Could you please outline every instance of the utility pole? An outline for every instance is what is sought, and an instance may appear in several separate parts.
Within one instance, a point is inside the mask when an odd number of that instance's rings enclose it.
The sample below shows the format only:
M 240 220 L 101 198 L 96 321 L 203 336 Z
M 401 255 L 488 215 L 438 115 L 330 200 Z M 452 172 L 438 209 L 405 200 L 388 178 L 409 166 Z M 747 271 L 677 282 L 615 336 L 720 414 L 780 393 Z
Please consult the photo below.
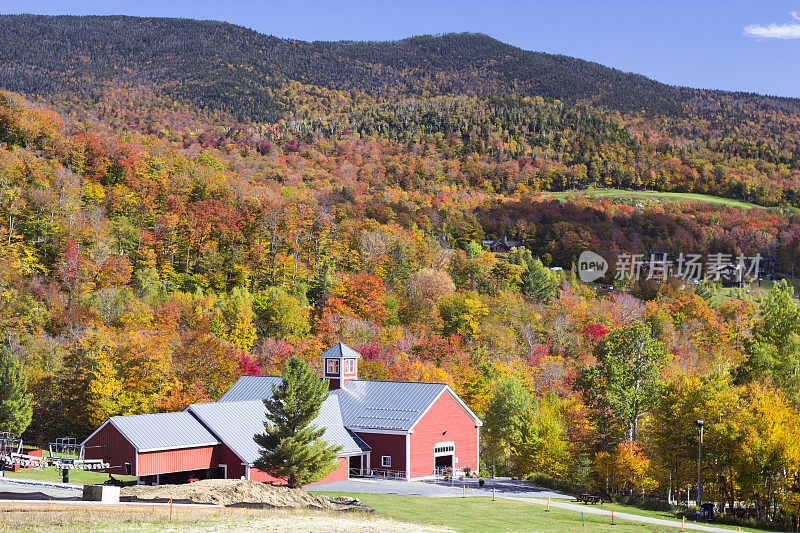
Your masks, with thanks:
M 697 504 L 699 510 L 701 503 L 702 492 L 701 485 L 702 459 L 702 453 L 704 430 L 704 420 L 698 420 L 694 423 L 699 427 L 700 437 L 698 451 L 698 469 L 697 492 Z

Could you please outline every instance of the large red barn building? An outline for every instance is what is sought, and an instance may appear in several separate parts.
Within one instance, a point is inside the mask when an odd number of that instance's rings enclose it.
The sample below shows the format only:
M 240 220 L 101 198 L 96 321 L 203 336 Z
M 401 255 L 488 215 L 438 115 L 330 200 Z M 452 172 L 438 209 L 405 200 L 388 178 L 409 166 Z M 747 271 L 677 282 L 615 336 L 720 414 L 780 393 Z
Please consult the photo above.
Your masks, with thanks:
M 339 468 L 317 483 L 346 480 L 351 475 L 380 475 L 409 480 L 432 477 L 448 466 L 457 472 L 468 468 L 477 472 L 479 464 L 479 429 L 482 423 L 447 384 L 359 380 L 357 376 L 359 354 L 340 342 L 321 354 L 324 377 L 329 380 L 330 391 L 314 424 L 325 428 L 324 439 L 341 447 Z M 191 478 L 240 478 L 268 482 L 281 482 L 252 466 L 260 454 L 253 436 L 263 431 L 266 418 L 263 399 L 271 397 L 273 385 L 280 383 L 280 376 L 243 376 L 217 402 L 191 405 L 181 412 L 112 417 L 84 441 L 86 458 L 102 459 L 111 465 L 109 473 L 136 475 L 140 483 L 184 482 Z

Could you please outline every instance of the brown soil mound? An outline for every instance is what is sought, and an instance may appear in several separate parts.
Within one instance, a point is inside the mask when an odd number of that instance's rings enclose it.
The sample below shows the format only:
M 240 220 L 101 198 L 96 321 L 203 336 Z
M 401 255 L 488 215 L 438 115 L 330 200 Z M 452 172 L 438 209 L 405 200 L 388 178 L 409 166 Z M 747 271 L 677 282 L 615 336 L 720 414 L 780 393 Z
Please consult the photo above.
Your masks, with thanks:
M 143 485 L 125 487 L 121 489 L 120 497 L 131 497 L 144 500 L 160 499 L 189 500 L 196 503 L 210 503 L 227 506 L 239 504 L 265 504 L 270 507 L 336 509 L 343 507 L 333 504 L 327 500 L 309 493 L 301 489 L 294 489 L 273 486 L 250 480 L 237 480 L 209 479 L 187 484 L 177 485 L 147 486 Z

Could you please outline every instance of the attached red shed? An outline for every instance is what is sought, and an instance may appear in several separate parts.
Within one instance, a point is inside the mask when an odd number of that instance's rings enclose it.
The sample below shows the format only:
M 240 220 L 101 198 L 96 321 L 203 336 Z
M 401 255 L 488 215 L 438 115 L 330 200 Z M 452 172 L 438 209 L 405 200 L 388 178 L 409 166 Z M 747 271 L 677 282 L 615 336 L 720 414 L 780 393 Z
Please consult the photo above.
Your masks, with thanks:
M 102 459 L 112 465 L 107 471 L 113 474 L 134 475 L 141 479 L 156 476 L 155 482 L 161 481 L 160 476 L 171 474 L 170 480 L 192 477 L 222 477 L 223 468 L 218 461 L 220 441 L 189 413 L 181 412 L 112 417 L 84 441 L 86 458 Z

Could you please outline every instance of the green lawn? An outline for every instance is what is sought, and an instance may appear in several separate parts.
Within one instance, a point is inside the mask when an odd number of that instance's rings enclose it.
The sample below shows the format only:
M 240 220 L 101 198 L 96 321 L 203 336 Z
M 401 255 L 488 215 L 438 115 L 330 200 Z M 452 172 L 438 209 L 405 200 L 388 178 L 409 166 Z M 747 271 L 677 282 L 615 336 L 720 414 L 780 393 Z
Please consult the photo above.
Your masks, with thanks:
M 493 502 L 489 497 L 447 498 L 326 492 L 327 497 L 344 495 L 358 498 L 366 505 L 375 509 L 380 514 L 399 520 L 416 523 L 448 527 L 464 532 L 481 531 L 491 532 L 516 531 L 597 533 L 604 532 L 654 532 L 663 533 L 680 531 L 680 527 L 670 528 L 643 523 L 616 520 L 616 525 L 612 526 L 609 517 L 585 514 L 583 518 L 575 511 L 553 508 L 549 512 L 540 504 L 501 499 Z M 667 513 L 647 511 L 615 504 L 603 504 L 604 509 L 664 519 L 675 518 Z M 756 532 L 758 530 L 744 529 L 742 531 Z M 736 527 L 728 527 L 735 532 Z
M 688 201 L 722 205 L 741 209 L 764 208 L 755 204 L 743 201 L 707 195 L 691 193 L 664 192 L 652 191 L 637 191 L 617 189 L 584 189 L 582 190 L 555 192 L 543 192 L 542 196 L 546 198 L 565 199 L 572 196 L 599 196 L 653 202 L 668 201 L 673 202 Z
M 13 478 L 26 479 L 44 481 L 61 482 L 61 474 L 60 470 L 53 468 L 24 468 L 17 472 L 5 471 L 5 477 Z M 108 474 L 100 472 L 76 470 L 75 468 L 69 471 L 69 482 L 76 484 L 101 484 L 108 480 Z M 124 476 L 115 474 L 114 477 L 126 482 L 135 482 L 135 476 Z

